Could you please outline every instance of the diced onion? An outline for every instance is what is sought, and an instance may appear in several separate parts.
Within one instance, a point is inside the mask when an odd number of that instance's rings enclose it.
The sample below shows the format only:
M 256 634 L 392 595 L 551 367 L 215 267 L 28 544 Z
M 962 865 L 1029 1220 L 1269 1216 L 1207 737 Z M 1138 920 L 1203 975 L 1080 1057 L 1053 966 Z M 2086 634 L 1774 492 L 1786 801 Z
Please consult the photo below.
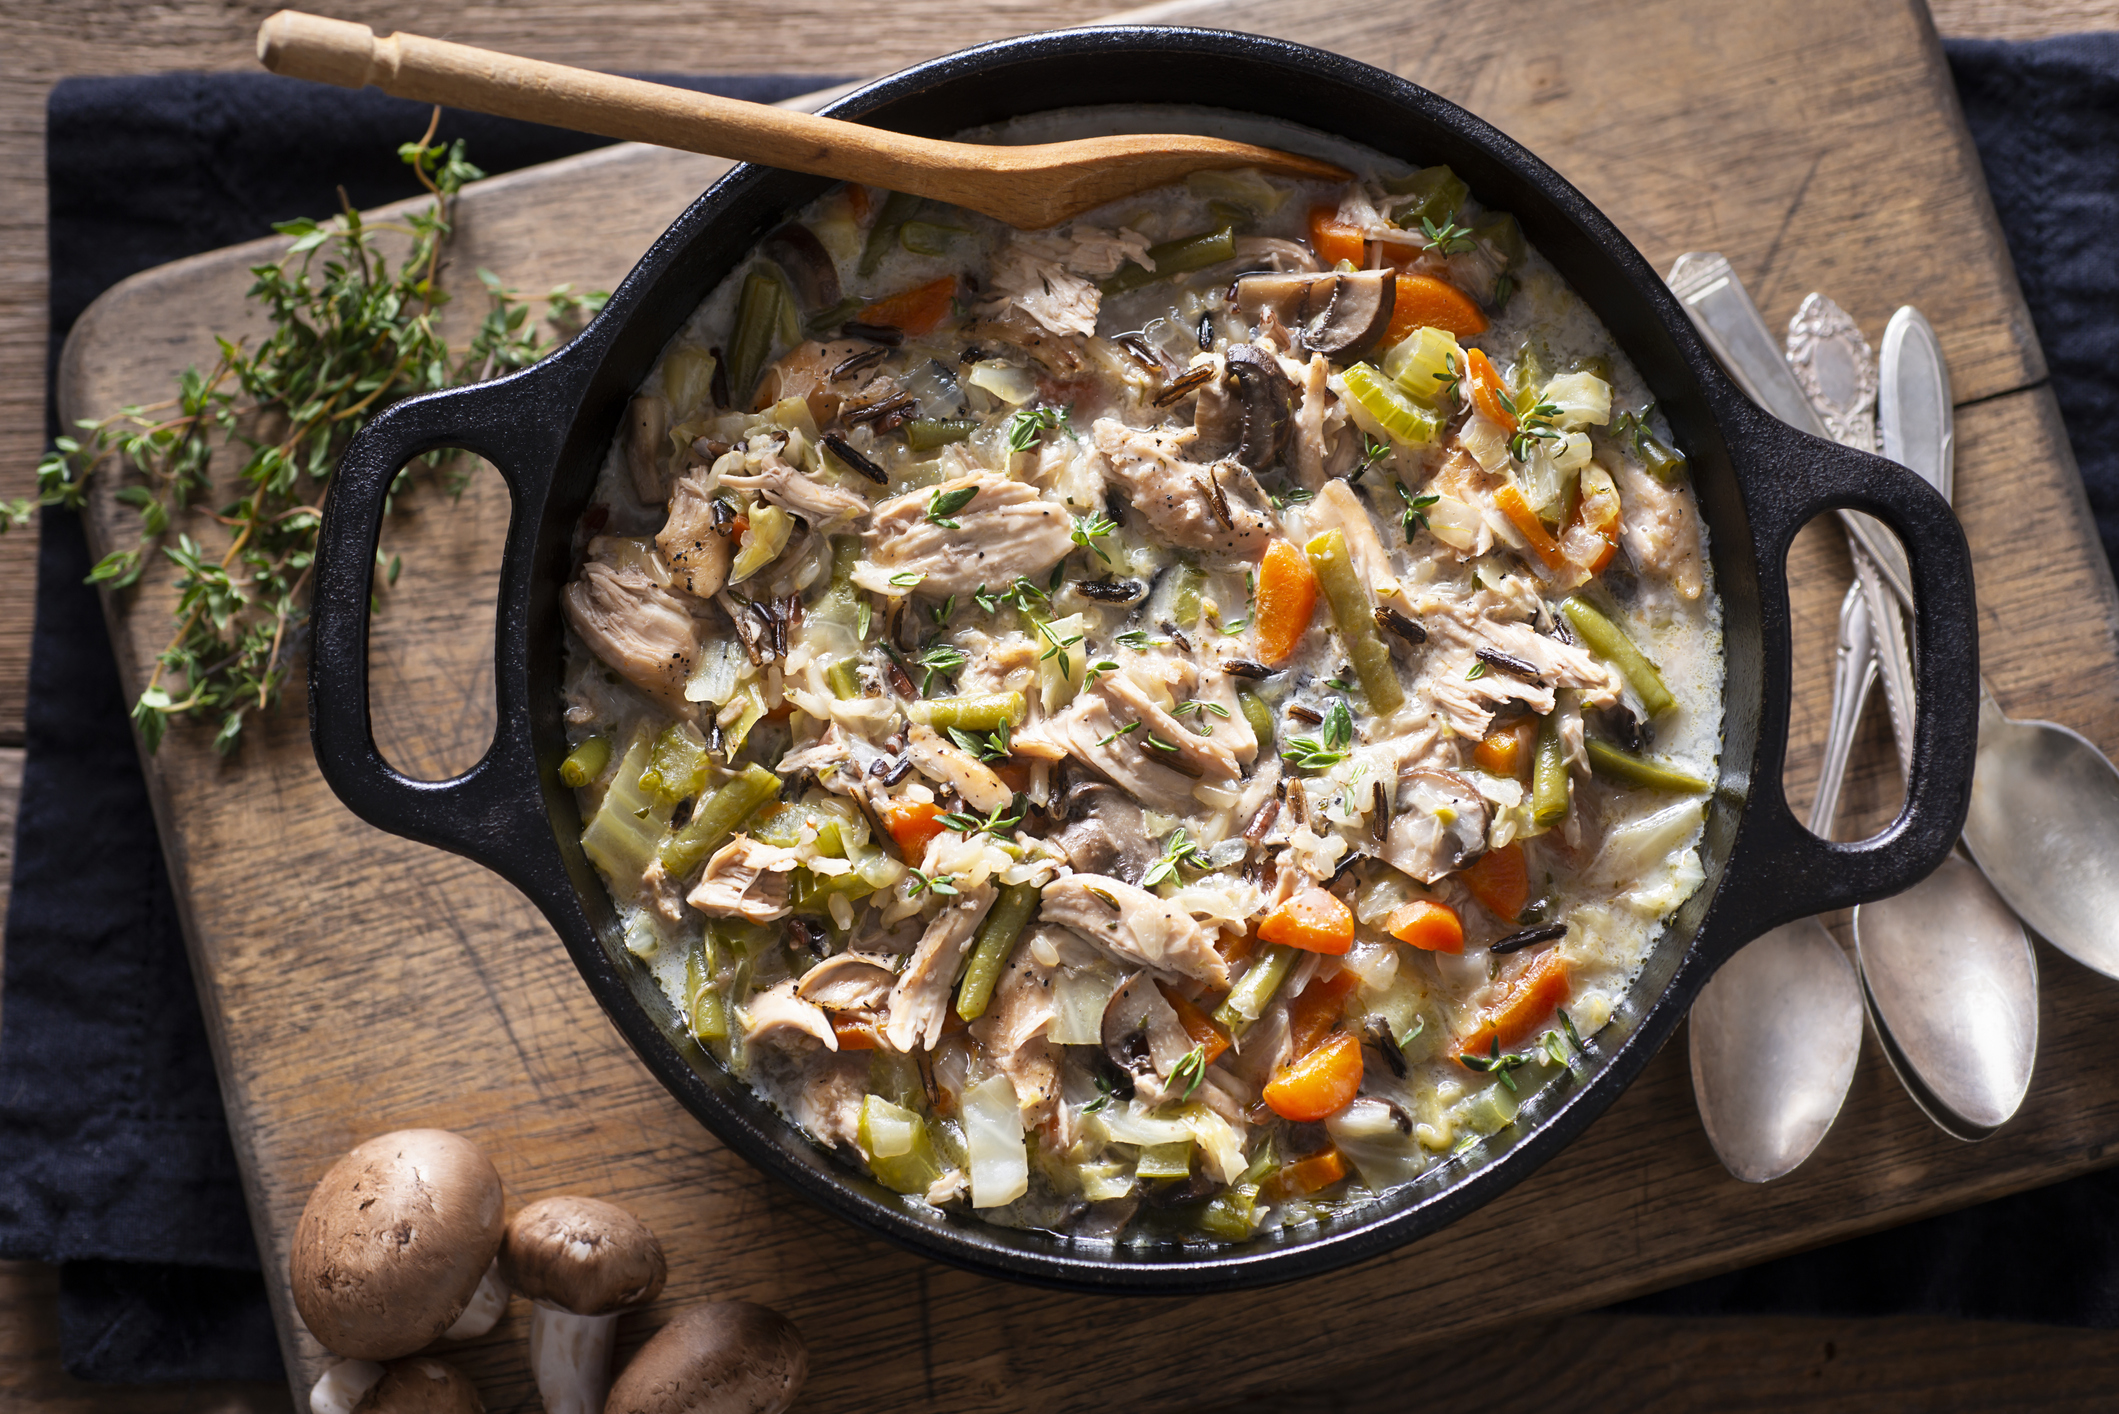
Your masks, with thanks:
M 974 364 L 968 372 L 965 381 L 992 394 L 1010 405 L 1020 406 L 1033 400 L 1037 394 L 1036 382 L 1028 370 L 1000 360 L 989 360 Z
M 1476 411 L 1464 424 L 1459 435 L 1463 445 L 1487 472 L 1496 473 L 1506 467 L 1510 459 L 1508 446 L 1509 436 L 1504 427 Z
M 1472 553 L 1476 548 L 1483 519 L 1475 507 L 1458 498 L 1443 495 L 1427 509 L 1428 528 L 1437 540 L 1462 553 Z
M 963 1092 L 963 1106 L 966 1146 L 970 1164 L 971 1202 L 975 1208 L 997 1208 L 1017 1200 L 1028 1191 L 1028 1167 L 1020 1111 L 1015 1090 L 1007 1075 L 997 1074 Z
M 1546 384 L 1541 395 L 1541 401 L 1555 404 L 1560 410 L 1556 423 L 1564 429 L 1572 430 L 1587 425 L 1607 425 L 1610 419 L 1611 393 L 1609 384 L 1595 374 L 1585 371 L 1555 376 Z
M 1679 803 L 1611 830 L 1589 871 L 1589 878 L 1603 884 L 1629 884 L 1640 879 L 1647 871 L 1669 861 L 1675 852 L 1687 844 L 1702 826 L 1706 802 L 1696 799 Z
M 1244 1154 L 1241 1138 L 1228 1122 L 1203 1105 L 1188 1105 L 1183 1113 L 1184 1123 L 1214 1176 L 1225 1184 L 1235 1184 L 1243 1174 L 1248 1162 Z

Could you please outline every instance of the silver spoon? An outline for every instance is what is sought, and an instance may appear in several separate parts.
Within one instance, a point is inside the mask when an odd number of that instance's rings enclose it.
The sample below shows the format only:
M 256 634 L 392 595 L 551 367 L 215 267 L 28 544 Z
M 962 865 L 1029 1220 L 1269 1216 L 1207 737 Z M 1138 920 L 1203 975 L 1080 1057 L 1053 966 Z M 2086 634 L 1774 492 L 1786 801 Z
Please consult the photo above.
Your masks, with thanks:
M 1969 1142 L 1985 1138 L 2015 1113 L 2028 1091 L 2038 1046 L 2038 982 L 2035 956 L 2020 922 L 1976 866 L 1953 853 L 1934 874 L 1900 895 L 1858 906 L 1853 924 L 1864 998 L 1891 1065 L 1915 1103 L 1944 1131 Z M 1935 334 L 1917 310 L 1905 306 L 1895 313 L 1885 334 L 1881 389 L 1886 455 L 1921 473 L 1947 497 L 1951 491 L 1951 410 L 1946 376 Z M 1909 744 L 1901 737 L 1901 761 Z
M 1789 1173 L 1813 1152 L 1837 1117 L 1853 1077 L 1860 1050 L 1863 1004 L 1855 970 L 1836 941 L 1815 917 L 1776 928 L 1750 943 L 1722 966 L 1695 999 L 1687 1026 L 1695 1100 L 1710 1142 L 1727 1171 L 1741 1181 L 1763 1183 Z M 1831 717 L 1817 792 L 1808 823 L 1812 832 L 1829 839 L 1854 732 L 1877 672 L 1866 603 L 1857 585 L 1843 600 Z

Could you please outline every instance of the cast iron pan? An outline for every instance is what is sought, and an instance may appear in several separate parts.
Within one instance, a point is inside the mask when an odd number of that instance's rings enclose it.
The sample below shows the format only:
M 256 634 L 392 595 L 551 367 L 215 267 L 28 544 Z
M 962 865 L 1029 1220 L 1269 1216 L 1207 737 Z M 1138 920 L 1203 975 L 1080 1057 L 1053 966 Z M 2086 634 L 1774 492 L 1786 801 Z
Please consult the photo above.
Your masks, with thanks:
M 827 113 L 936 137 L 1038 110 L 1152 101 L 1246 111 L 1292 120 L 1422 164 L 1449 163 L 1488 207 L 1508 211 L 1616 336 L 1647 380 L 1690 462 L 1726 613 L 1725 749 L 1702 849 L 1707 881 L 1673 920 L 1611 1024 L 1593 1039 L 1590 1075 L 1542 1089 L 1511 1127 L 1370 1208 L 1232 1246 L 1103 1248 L 918 1208 L 810 1142 L 695 1046 L 653 981 L 625 954 L 612 904 L 577 844 L 581 819 L 555 772 L 562 758 L 560 590 L 572 572 L 570 541 L 629 395 L 696 304 L 774 226 L 826 186 L 820 179 L 745 165 L 715 184 L 651 247 L 586 331 L 546 361 L 503 379 L 401 402 L 377 417 L 346 450 L 331 488 L 317 560 L 310 687 L 312 738 L 325 777 L 351 810 L 380 828 L 469 856 L 501 874 L 542 908 L 610 1018 L 658 1079 L 727 1145 L 835 1214 L 916 1250 L 980 1272 L 1085 1290 L 1196 1293 L 1298 1278 L 1378 1254 L 1444 1226 L 1525 1177 L 1583 1130 L 1643 1068 L 1721 961 L 1772 925 L 1899 892 L 1932 871 L 1950 848 L 1966 816 L 1975 740 L 1976 631 L 1970 556 L 1948 504 L 1908 470 L 1794 431 L 1750 404 L 1717 369 L 1654 272 L 1614 226 L 1551 169 L 1477 117 L 1376 67 L 1271 38 L 1193 29 L 1118 26 L 1054 32 L 975 48 L 908 69 L 840 100 Z M 485 757 L 459 778 L 429 783 L 403 777 L 376 750 L 367 709 L 368 607 L 384 493 L 408 459 L 447 446 L 481 455 L 502 471 L 514 497 L 497 610 L 498 731 Z M 1881 836 L 1858 844 L 1820 842 L 1794 820 L 1780 788 L 1791 687 L 1785 552 L 1801 525 L 1833 507 L 1855 507 L 1885 520 L 1906 544 L 1916 587 L 1919 718 L 1904 812 Z

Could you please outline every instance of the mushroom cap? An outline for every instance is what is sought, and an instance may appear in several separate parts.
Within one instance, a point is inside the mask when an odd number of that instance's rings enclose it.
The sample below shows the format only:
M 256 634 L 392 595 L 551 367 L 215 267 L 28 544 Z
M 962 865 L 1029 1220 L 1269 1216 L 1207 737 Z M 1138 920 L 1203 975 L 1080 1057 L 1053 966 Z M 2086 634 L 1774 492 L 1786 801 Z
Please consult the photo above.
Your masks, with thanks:
M 525 1297 L 580 1315 L 601 1315 L 651 1302 L 661 1291 L 666 1277 L 665 1258 L 655 1233 L 631 1213 L 615 1204 L 580 1196 L 557 1196 L 524 1206 L 507 1225 L 501 1252 L 502 1269 L 513 1288 Z
M 473 1382 L 450 1364 L 424 1356 L 389 1363 L 382 1376 L 354 1407 L 353 1414 L 485 1414 L 485 1408 Z
M 491 1163 L 472 1142 L 447 1130 L 419 1129 L 389 1132 L 354 1147 L 325 1173 L 308 1200 L 294 1235 L 289 1267 L 295 1304 L 303 1320 L 322 1345 L 343 1356 L 384 1362 L 411 1354 L 439 1338 L 463 1313 L 500 1246 L 504 1205 L 503 1184 Z
M 780 1414 L 792 1404 L 807 1377 L 807 1348 L 794 1324 L 773 1310 L 745 1301 L 703 1303 L 680 1312 L 648 1341 L 620 1374 L 605 1403 L 604 1414 Z

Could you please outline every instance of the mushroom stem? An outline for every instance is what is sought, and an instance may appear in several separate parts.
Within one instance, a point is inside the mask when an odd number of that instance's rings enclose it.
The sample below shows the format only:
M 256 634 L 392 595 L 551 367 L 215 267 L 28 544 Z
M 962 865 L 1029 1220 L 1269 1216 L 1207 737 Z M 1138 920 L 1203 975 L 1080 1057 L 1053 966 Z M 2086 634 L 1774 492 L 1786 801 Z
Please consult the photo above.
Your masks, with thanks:
M 533 1305 L 529 1336 L 531 1368 L 546 1414 L 600 1414 L 612 1374 L 617 1314 L 577 1315 L 539 1301 Z
M 509 1287 L 500 1272 L 497 1256 L 485 1273 L 462 1314 L 443 1334 L 444 1339 L 454 1341 L 473 1339 L 488 1334 L 505 1310 L 510 1296 Z
M 310 1402 L 311 1414 L 348 1414 L 383 1376 L 384 1366 L 368 1360 L 342 1359 L 329 1366 L 312 1387 Z

